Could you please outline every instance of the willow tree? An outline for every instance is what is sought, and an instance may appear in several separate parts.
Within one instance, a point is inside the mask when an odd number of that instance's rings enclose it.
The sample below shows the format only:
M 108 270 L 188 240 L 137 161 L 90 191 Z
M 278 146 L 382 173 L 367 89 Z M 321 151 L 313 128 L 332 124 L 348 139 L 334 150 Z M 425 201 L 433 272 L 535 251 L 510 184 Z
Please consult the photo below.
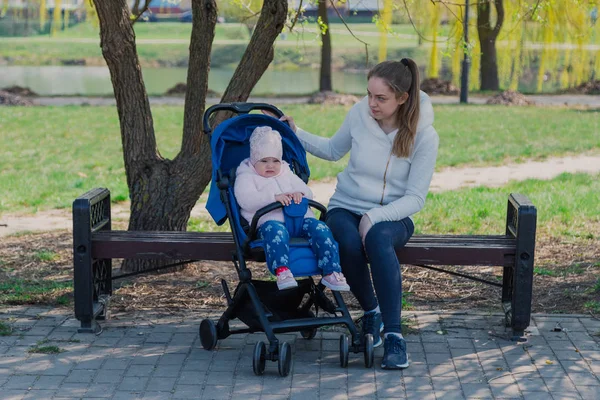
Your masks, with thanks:
M 415 0 L 403 0 L 418 33 L 429 41 L 433 40 L 435 24 L 440 19 L 431 11 L 432 6 L 438 8 L 451 28 L 445 52 L 452 55 L 450 63 L 453 80 L 457 82 L 460 75 L 460 58 L 465 51 L 469 52 L 471 59 L 470 89 L 518 88 L 522 72 L 528 68 L 537 70 L 535 86 L 539 92 L 548 84 L 564 88 L 575 86 L 600 74 L 600 53 L 597 49 L 597 39 L 600 35 L 600 23 L 594 21 L 592 10 L 599 5 L 597 0 L 477 0 L 475 23 L 472 18 L 469 23 L 470 37 L 478 38 L 470 43 L 463 43 L 464 0 L 433 0 L 426 3 Z M 430 63 L 427 69 L 428 76 L 436 76 L 440 65 L 437 61 L 441 51 L 435 44 L 431 50 Z
M 93 0 L 99 21 L 102 52 L 110 72 L 118 112 L 126 175 L 131 201 L 129 230 L 186 230 L 191 211 L 211 178 L 211 155 L 208 137 L 203 134 L 202 117 L 205 110 L 211 49 L 217 20 L 217 0 L 192 0 L 193 21 L 189 49 L 189 58 L 181 146 L 179 153 L 172 160 L 162 156 L 157 146 L 152 113 L 142 74 L 137 52 L 133 21 L 127 0 Z M 274 57 L 273 43 L 283 28 L 288 9 L 287 0 L 264 0 L 260 15 L 249 43 L 222 98 L 222 102 L 244 102 Z M 121 267 L 128 271 L 142 270 L 157 264 L 139 260 L 129 260 Z

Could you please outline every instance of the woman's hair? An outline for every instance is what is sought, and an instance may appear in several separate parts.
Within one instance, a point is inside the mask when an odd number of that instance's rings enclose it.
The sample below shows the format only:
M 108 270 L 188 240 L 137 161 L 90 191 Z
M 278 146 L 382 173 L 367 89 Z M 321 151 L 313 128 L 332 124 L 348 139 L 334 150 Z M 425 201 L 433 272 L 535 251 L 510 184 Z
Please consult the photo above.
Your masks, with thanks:
M 395 93 L 397 99 L 405 93 L 409 95 L 407 101 L 400 105 L 397 114 L 397 118 L 398 132 L 394 141 L 392 151 L 395 156 L 400 157 L 409 157 L 415 140 L 420 109 L 420 83 L 418 67 L 412 59 L 404 58 L 400 61 L 385 61 L 377 65 L 370 70 L 368 74 L 368 79 L 375 77 L 383 79 L 386 83 Z

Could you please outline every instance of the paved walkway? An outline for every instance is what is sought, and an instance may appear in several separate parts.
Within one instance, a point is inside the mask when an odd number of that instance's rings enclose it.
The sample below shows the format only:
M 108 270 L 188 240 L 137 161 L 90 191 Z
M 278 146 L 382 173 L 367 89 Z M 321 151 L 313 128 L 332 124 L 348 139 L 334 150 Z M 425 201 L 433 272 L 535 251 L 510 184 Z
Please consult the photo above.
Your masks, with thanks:
M 14 331 L 11 336 L 0 336 L 0 399 L 80 399 L 99 398 L 122 399 L 343 399 L 351 398 L 450 399 L 598 399 L 600 392 L 600 320 L 580 315 L 534 315 L 526 344 L 507 341 L 501 315 L 480 314 L 415 312 L 405 313 L 411 320 L 415 333 L 407 336 L 411 366 L 403 371 L 385 371 L 380 368 L 382 349 L 376 349 L 375 368 L 364 369 L 362 354 L 351 354 L 348 369 L 339 367 L 338 339 L 341 333 L 323 329 L 311 342 L 293 334 L 279 335 L 280 340 L 291 342 L 293 351 L 292 371 L 286 379 L 278 376 L 276 363 L 268 362 L 264 376 L 258 377 L 252 373 L 252 345 L 258 340 L 264 340 L 264 334 L 237 335 L 221 341 L 214 352 L 200 349 L 198 334 L 199 321 L 208 313 L 191 315 L 184 319 L 143 313 L 115 315 L 103 324 L 103 332 L 98 335 L 76 333 L 77 323 L 70 310 L 33 307 L 15 307 L 0 310 L 0 321 L 10 324 Z M 59 354 L 37 354 L 31 352 L 34 347 L 56 346 L 65 351 Z

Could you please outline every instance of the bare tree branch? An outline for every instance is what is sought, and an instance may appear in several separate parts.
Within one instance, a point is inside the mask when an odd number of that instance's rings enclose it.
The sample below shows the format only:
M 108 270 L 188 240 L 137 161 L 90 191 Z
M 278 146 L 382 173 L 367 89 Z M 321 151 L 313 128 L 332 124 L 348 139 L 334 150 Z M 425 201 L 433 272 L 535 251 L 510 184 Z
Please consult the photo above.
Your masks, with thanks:
M 365 42 L 358 38 L 349 27 L 345 20 L 335 5 L 333 1 L 334 0 L 329 0 L 336 13 L 348 31 L 354 38 L 365 46 L 366 59 L 365 64 L 368 68 L 369 55 L 368 57 L 368 43 Z
M 141 10 L 138 10 L 138 14 L 133 18 L 131 23 L 134 24 L 135 24 L 142 15 L 148 10 L 151 0 L 144 0 L 144 5 Z M 139 7 L 139 1 L 141 0 L 136 0 L 136 7 Z
M 289 28 L 290 33 L 291 32 L 296 24 L 300 14 L 301 8 L 302 10 L 303 0 L 300 0 L 299 5 L 291 25 Z

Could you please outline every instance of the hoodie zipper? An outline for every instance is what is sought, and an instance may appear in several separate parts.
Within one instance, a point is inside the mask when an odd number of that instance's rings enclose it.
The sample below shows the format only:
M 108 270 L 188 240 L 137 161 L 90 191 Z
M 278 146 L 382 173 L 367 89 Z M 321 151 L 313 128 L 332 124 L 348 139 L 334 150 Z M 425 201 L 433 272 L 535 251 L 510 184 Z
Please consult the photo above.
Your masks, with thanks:
M 390 152 L 390 154 L 386 164 L 386 166 L 383 178 L 383 185 L 382 194 L 380 202 L 380 205 L 383 206 L 384 197 L 385 193 L 386 185 L 386 178 L 389 165 L 391 160 L 392 154 L 392 152 Z

